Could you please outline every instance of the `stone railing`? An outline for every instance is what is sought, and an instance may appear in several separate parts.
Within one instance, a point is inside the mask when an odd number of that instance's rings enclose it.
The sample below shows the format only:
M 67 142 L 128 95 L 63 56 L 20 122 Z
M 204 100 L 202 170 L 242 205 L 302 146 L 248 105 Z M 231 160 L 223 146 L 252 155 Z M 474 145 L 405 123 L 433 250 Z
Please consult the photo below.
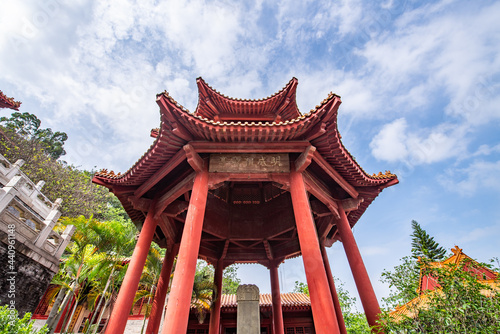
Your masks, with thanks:
M 41 191 L 44 181 L 35 184 L 19 169 L 24 163 L 23 159 L 11 164 L 5 157 L 0 156 L 0 196 L 0 230 L 8 234 L 8 226 L 15 226 L 15 235 L 16 243 L 21 243 L 35 253 L 37 258 L 46 257 L 48 261 L 56 264 L 67 246 L 74 231 L 74 226 L 68 226 L 61 235 L 53 229 L 61 214 L 59 208 L 62 202 L 61 198 L 51 202 Z

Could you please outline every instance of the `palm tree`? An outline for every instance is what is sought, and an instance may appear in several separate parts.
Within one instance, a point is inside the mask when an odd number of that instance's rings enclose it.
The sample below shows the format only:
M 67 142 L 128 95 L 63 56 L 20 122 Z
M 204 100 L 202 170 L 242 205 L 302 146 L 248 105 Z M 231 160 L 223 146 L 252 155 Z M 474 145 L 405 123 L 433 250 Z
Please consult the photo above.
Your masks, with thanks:
M 192 305 L 195 306 L 199 323 L 203 323 L 206 315 L 209 311 L 211 307 L 213 298 L 215 295 L 215 287 L 213 281 L 213 273 L 207 265 L 202 262 L 198 262 L 197 269 L 194 280 L 192 296 Z
M 157 285 L 159 280 L 162 266 L 162 262 L 164 253 L 157 245 L 153 243 L 146 260 L 146 264 L 143 272 L 141 277 L 139 290 L 137 292 L 134 301 L 134 305 L 139 299 L 147 300 L 143 323 L 141 333 L 142 334 L 144 330 L 146 320 L 149 315 L 156 290 Z

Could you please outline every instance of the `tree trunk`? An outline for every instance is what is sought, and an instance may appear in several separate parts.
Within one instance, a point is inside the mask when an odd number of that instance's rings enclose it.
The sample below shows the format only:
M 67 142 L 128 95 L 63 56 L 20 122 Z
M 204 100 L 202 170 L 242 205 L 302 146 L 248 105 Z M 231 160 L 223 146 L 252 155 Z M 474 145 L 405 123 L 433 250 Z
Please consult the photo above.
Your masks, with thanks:
M 107 290 L 109 287 L 113 273 L 114 273 L 115 267 L 113 267 L 108 278 L 106 285 L 102 293 L 102 297 L 101 297 L 90 322 L 89 325 L 89 330 L 90 328 L 90 327 L 93 323 L 98 313 L 100 313 L 100 309 L 102 302 L 105 298 L 105 297 Z
M 146 311 L 144 315 L 143 326 L 142 324 L 141 334 L 143 334 L 145 328 L 146 318 L 148 311 L 148 307 L 152 306 L 151 305 L 151 297 L 155 288 L 155 285 L 152 285 L 150 292 L 149 299 L 148 297 L 148 302 L 146 306 Z
M 55 300 L 52 308 L 47 319 L 46 324 L 49 328 L 52 328 L 54 322 L 59 310 L 59 308 L 65 297 L 67 289 L 66 287 L 62 287 L 58 293 L 58 294 Z
M 110 298 L 106 299 L 102 312 L 100 312 L 97 323 L 96 322 L 96 327 L 93 333 L 94 334 L 96 334 L 98 330 L 100 323 L 102 319 L 102 317 L 107 307 L 108 305 L 109 307 L 109 301 L 111 300 L 111 296 Z
M 67 306 L 68 302 L 70 301 L 73 294 L 73 292 L 71 288 L 70 289 L 69 291 L 68 291 L 62 304 L 61 307 L 57 313 L 56 317 L 55 317 L 49 332 L 49 334 L 54 334 L 56 328 L 64 311 Z

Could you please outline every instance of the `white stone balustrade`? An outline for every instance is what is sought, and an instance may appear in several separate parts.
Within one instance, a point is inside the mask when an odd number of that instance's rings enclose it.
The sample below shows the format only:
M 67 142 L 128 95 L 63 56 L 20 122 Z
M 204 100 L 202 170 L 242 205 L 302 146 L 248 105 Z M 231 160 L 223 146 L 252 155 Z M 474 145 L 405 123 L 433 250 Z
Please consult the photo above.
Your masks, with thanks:
M 24 244 L 23 253 L 53 271 L 57 272 L 60 257 L 68 244 L 74 231 L 74 226 L 68 226 L 62 234 L 54 231 L 54 227 L 61 214 L 59 210 L 62 200 L 58 199 L 52 203 L 41 191 L 45 182 L 41 181 L 35 184 L 20 170 L 25 161 L 19 160 L 12 164 L 4 157 L 0 156 L 0 230 L 8 235 L 8 224 L 15 224 L 15 235 L 16 243 Z

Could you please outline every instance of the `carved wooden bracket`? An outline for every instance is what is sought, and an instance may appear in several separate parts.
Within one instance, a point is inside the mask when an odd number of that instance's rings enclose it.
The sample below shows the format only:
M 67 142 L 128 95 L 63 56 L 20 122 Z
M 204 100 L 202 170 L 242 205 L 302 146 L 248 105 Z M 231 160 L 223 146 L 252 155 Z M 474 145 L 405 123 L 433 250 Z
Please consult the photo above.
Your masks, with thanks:
M 193 169 L 197 172 L 202 172 L 204 168 L 204 162 L 203 160 L 198 154 L 193 147 L 189 144 L 188 144 L 183 147 L 183 148 L 186 153 L 186 157 L 188 162 Z
M 300 173 L 304 171 L 310 164 L 316 151 L 316 147 L 312 146 L 310 146 L 306 148 L 306 149 L 297 159 L 295 162 L 295 167 L 296 171 Z
M 357 198 L 350 198 L 342 200 L 342 206 L 346 213 L 347 212 L 353 211 L 358 209 L 360 205 L 364 200 L 364 198 L 363 197 L 359 197 Z

